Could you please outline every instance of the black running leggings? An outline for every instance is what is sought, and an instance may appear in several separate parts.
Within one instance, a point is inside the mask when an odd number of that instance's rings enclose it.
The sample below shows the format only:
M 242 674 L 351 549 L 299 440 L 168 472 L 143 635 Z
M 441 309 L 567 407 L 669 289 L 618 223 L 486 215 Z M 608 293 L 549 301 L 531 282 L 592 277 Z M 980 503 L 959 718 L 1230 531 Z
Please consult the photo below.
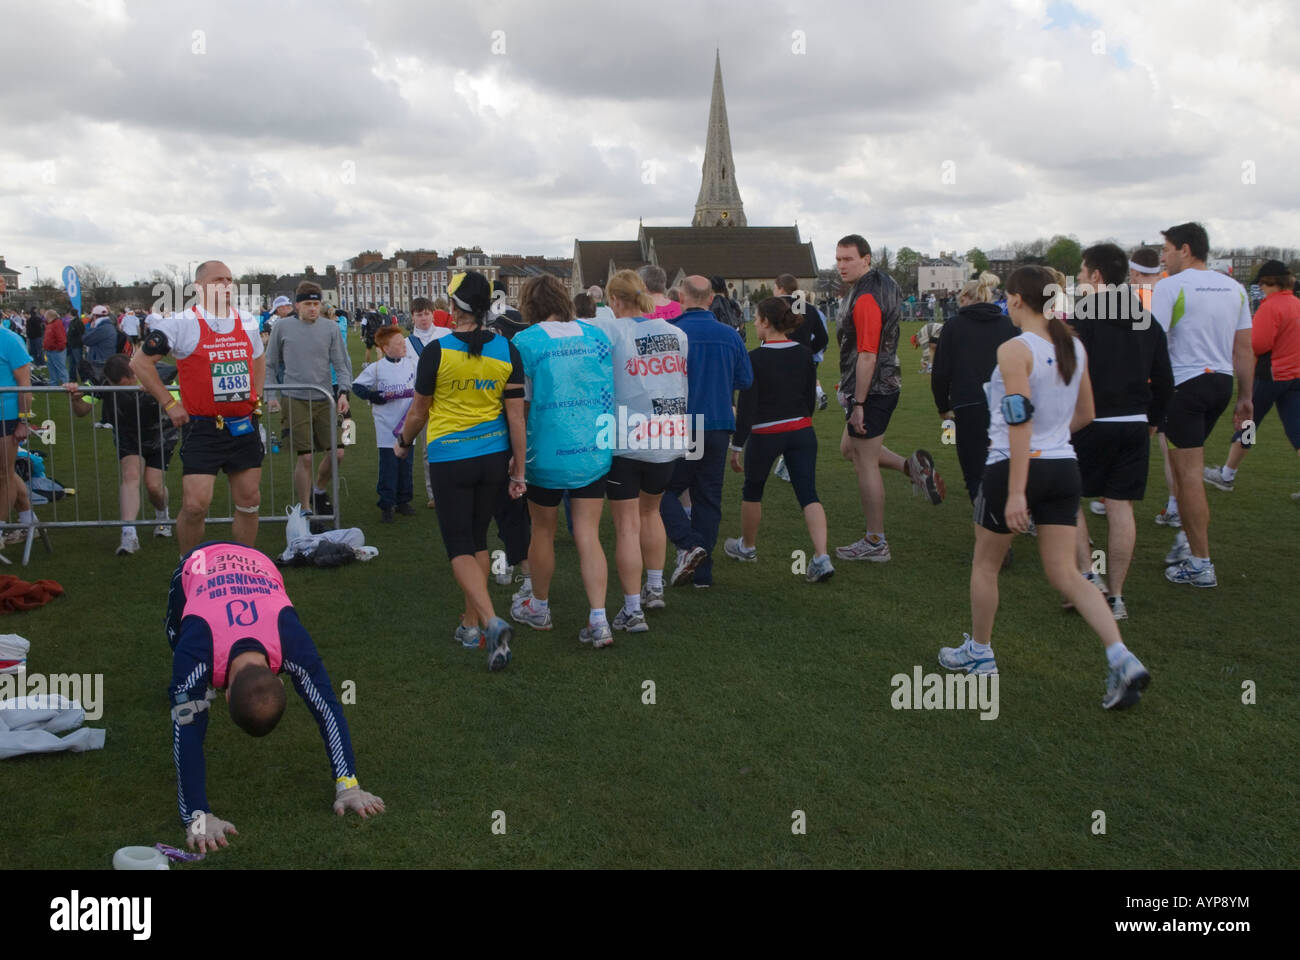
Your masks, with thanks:
M 954 409 L 957 454 L 970 500 L 974 503 L 981 483 L 988 454 L 990 416 L 987 406 L 983 403 L 961 406 Z
M 761 502 L 765 484 L 778 456 L 784 455 L 792 486 L 801 508 L 819 501 L 815 487 L 815 470 L 817 450 L 817 438 L 812 426 L 793 431 L 767 434 L 751 434 L 745 447 L 744 464 L 744 478 L 742 499 L 747 502 Z
M 508 484 L 508 466 L 510 454 L 507 450 L 466 459 L 428 463 L 429 475 L 433 489 L 439 523 L 449 558 L 486 551 L 489 525 L 501 502 L 501 497 Z

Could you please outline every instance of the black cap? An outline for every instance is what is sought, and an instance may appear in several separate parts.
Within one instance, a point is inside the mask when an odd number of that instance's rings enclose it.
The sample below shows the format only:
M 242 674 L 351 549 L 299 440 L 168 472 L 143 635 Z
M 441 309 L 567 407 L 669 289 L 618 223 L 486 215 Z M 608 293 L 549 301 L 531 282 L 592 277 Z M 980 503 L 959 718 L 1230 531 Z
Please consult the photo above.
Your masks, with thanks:
M 726 288 L 724 278 L 716 275 L 711 278 L 711 286 L 713 291 L 719 293 L 725 292 Z
M 1269 279 L 1273 279 L 1285 277 L 1291 272 L 1284 263 L 1278 260 L 1269 260 L 1260 265 L 1253 282 L 1257 284 Z

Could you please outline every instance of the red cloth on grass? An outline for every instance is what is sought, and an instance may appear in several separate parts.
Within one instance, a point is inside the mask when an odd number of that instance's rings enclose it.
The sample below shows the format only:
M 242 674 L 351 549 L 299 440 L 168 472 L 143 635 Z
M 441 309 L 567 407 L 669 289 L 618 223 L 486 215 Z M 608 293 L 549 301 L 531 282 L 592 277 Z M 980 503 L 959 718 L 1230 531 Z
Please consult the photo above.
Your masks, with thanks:
M 0 576 L 0 612 L 18 612 L 30 610 L 42 606 L 55 598 L 64 594 L 64 588 L 54 580 L 44 579 L 30 583 L 11 575 Z

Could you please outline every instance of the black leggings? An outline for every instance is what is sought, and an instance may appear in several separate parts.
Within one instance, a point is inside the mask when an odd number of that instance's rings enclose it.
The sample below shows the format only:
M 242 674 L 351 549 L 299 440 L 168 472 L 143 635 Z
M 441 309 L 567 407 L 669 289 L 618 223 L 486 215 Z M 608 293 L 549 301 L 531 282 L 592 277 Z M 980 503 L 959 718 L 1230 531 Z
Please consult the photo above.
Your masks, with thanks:
M 509 496 L 508 485 L 502 489 L 501 498 L 495 513 L 498 535 L 505 547 L 506 563 L 513 566 L 527 559 L 531 536 L 531 521 L 526 497 L 513 499 Z
M 817 438 L 812 426 L 793 431 L 767 434 L 751 434 L 745 448 L 742 500 L 748 502 L 760 502 L 767 479 L 777 457 L 783 455 L 794 491 L 801 508 L 820 501 L 815 490 L 815 470 L 817 450 Z
M 428 463 L 429 477 L 433 488 L 439 525 L 449 558 L 486 551 L 488 529 L 508 482 L 509 451 L 502 451 L 466 459 Z
M 990 416 L 987 406 L 983 404 L 973 404 L 954 408 L 957 454 L 970 500 L 974 503 L 981 484 L 988 452 Z

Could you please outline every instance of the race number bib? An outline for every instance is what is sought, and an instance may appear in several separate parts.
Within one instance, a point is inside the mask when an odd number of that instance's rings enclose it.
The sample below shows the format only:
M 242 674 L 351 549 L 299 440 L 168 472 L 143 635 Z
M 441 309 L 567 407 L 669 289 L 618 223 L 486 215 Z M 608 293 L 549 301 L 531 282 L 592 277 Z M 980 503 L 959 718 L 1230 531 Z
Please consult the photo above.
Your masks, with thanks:
M 242 360 L 212 363 L 210 366 L 213 396 L 216 403 L 223 403 L 243 401 L 250 399 L 251 380 L 247 361 Z

